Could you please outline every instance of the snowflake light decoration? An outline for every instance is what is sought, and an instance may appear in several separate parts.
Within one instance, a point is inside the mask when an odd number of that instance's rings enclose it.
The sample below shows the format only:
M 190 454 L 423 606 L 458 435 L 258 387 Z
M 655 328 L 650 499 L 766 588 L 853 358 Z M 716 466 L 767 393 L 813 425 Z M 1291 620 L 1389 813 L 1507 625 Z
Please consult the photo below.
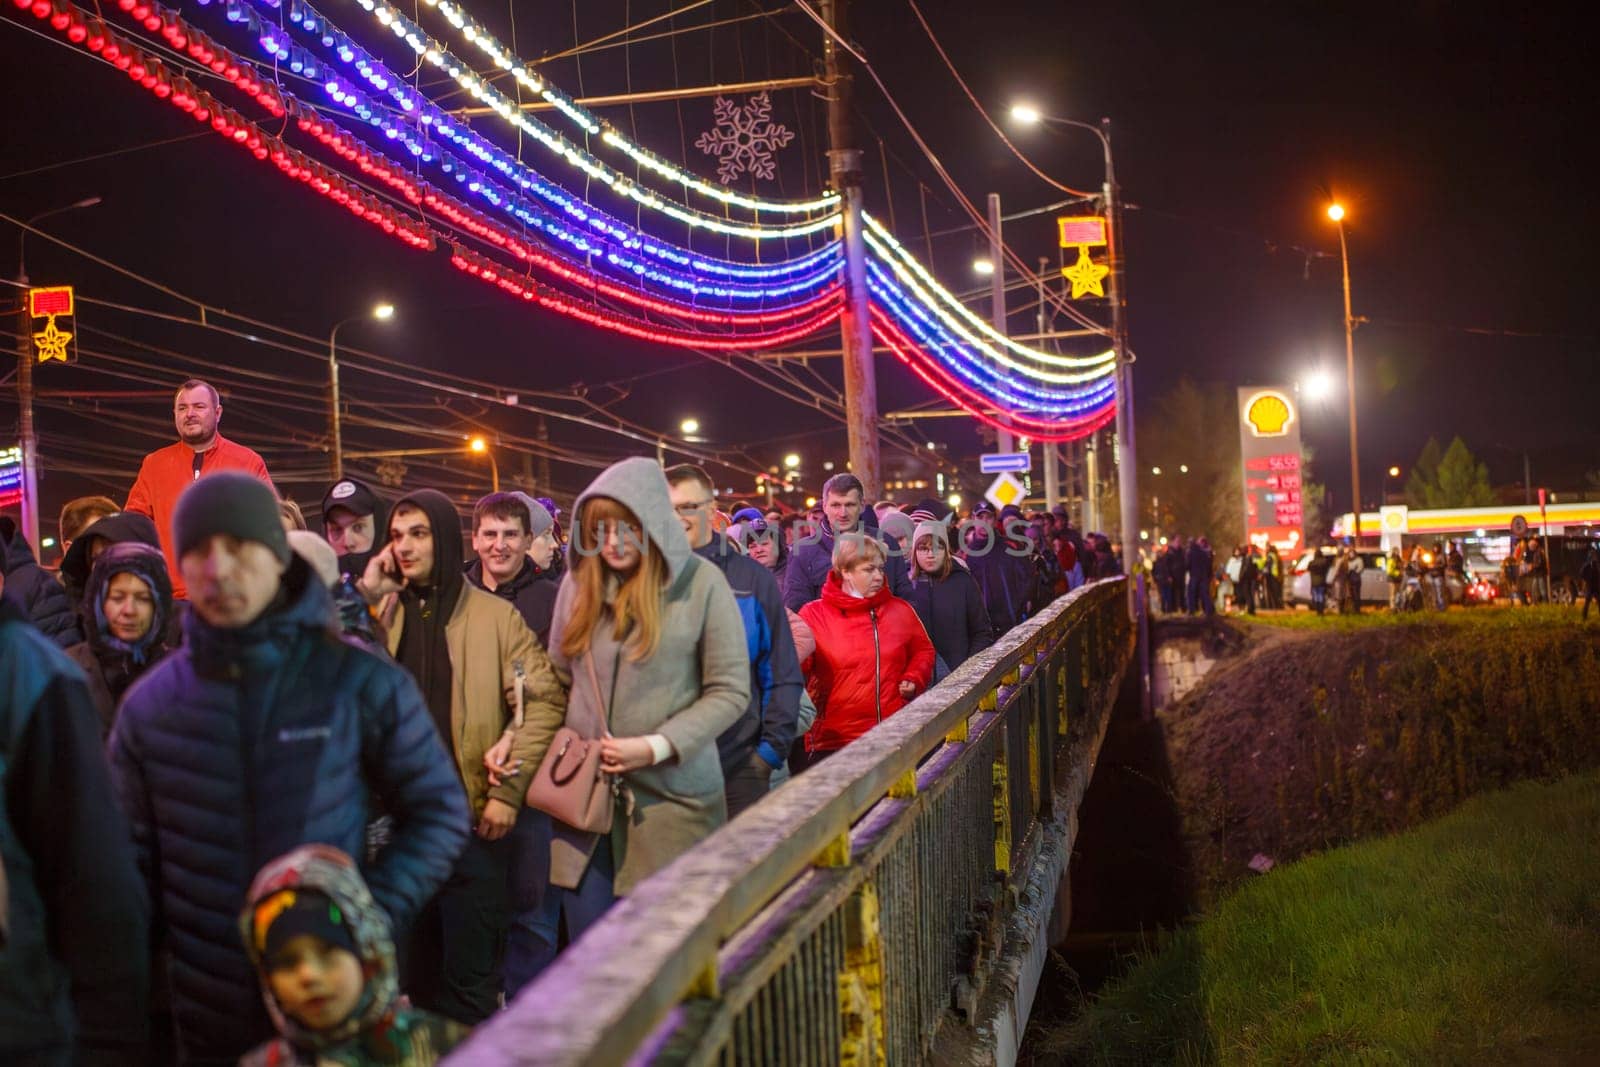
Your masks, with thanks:
M 695 143 L 705 153 L 719 158 L 718 180 L 725 186 L 747 173 L 764 180 L 772 180 L 775 172 L 775 152 L 793 140 L 794 133 L 785 126 L 771 122 L 771 105 L 769 94 L 764 91 L 751 98 L 743 107 L 733 101 L 719 96 L 715 102 L 716 123 L 714 128 L 701 134 Z

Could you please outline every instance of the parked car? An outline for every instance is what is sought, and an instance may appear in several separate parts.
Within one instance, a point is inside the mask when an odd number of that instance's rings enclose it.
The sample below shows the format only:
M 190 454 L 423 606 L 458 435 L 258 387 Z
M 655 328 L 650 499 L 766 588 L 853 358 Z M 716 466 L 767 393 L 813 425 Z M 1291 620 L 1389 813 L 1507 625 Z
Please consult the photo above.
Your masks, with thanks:
M 1359 550 L 1358 554 L 1363 562 L 1360 599 L 1363 604 L 1387 605 L 1390 597 L 1390 589 L 1383 562 L 1387 553 L 1377 550 Z M 1302 605 L 1311 606 L 1309 566 L 1314 551 L 1330 556 L 1343 549 L 1325 545 L 1320 550 L 1308 550 L 1296 560 L 1285 590 L 1285 601 L 1288 606 Z

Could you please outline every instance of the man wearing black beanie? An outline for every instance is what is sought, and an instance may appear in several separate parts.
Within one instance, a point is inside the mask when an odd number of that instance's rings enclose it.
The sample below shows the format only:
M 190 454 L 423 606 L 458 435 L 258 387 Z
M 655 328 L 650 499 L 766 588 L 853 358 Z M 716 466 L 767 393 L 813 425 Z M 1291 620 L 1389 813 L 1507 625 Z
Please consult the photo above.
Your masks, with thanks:
M 365 826 L 380 811 L 395 818 L 392 838 L 362 872 L 397 931 L 405 928 L 446 877 L 469 829 L 466 802 L 422 698 L 409 676 L 384 657 L 339 639 L 328 594 L 301 557 L 291 554 L 271 490 L 248 475 L 220 473 L 201 477 L 184 491 L 174 512 L 171 539 L 193 601 L 182 646 L 143 675 L 128 692 L 107 745 L 118 795 L 132 825 L 134 843 L 169 950 L 173 1011 L 183 1064 L 230 1064 L 275 1033 L 262 1005 L 255 970 L 239 939 L 235 921 L 253 876 L 266 862 L 306 842 L 324 842 L 355 856 L 365 855 Z

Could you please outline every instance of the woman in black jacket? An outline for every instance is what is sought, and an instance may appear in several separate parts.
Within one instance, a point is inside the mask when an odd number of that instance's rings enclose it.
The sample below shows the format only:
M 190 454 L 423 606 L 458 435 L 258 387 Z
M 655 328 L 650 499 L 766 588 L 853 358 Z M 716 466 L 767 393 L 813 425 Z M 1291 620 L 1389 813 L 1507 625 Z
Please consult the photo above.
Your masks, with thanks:
M 110 544 L 96 559 L 89 576 L 81 608 L 88 639 L 67 650 L 67 655 L 83 668 L 100 720 L 102 738 L 109 734 L 117 705 L 128 686 L 175 645 L 167 637 L 173 612 L 172 589 L 164 558 L 160 550 L 137 541 Z
M 946 525 L 936 521 L 925 521 L 917 525 L 912 538 L 913 550 L 909 568 L 910 592 L 905 598 L 912 604 L 928 633 L 937 654 L 934 677 L 935 684 L 973 654 L 990 646 L 993 641 L 992 627 L 978 584 L 966 568 L 956 563 L 950 550 Z

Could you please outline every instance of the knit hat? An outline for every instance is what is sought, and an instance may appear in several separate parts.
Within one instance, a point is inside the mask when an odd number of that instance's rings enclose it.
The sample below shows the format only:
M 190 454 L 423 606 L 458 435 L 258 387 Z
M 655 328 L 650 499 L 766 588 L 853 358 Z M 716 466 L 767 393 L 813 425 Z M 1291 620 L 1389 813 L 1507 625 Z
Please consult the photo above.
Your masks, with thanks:
M 910 511 L 909 515 L 914 522 L 935 521 L 942 519 L 948 520 L 952 513 L 950 508 L 938 501 L 929 498 L 921 501 Z
M 519 491 L 512 491 L 512 495 L 519 499 L 527 507 L 530 523 L 528 532 L 531 537 L 537 537 L 552 529 L 555 523 L 554 515 L 541 503 L 527 494 Z
M 914 532 L 915 522 L 911 517 L 903 512 L 896 510 L 886 512 L 879 520 L 879 528 L 881 532 L 894 538 L 902 547 L 906 547 L 906 539 Z
M 380 502 L 375 493 L 362 481 L 350 477 L 339 481 L 329 488 L 322 500 L 321 514 L 325 524 L 332 508 L 337 507 L 343 508 L 360 517 L 376 514 Z
M 752 506 L 745 506 L 732 513 L 732 519 L 734 523 L 743 523 L 755 519 L 764 519 L 764 513 L 759 509 Z
M 338 582 L 340 574 L 338 557 L 331 545 L 323 537 L 308 531 L 295 530 L 288 532 L 286 536 L 291 548 L 309 564 L 324 586 L 330 588 Z
M 224 534 L 266 545 L 283 564 L 290 560 L 291 551 L 279 516 L 276 497 L 266 484 L 245 473 L 224 471 L 203 477 L 191 483 L 180 495 L 172 521 L 172 532 L 178 558 L 214 535 Z
M 910 547 L 914 550 L 915 546 L 925 537 L 934 537 L 942 541 L 948 551 L 949 545 L 949 528 L 946 523 L 938 521 L 924 521 L 917 524 L 915 528 Z
M 262 900 L 256 905 L 251 925 L 254 947 L 262 960 L 270 962 L 280 949 L 296 936 L 311 935 L 358 956 L 355 943 L 339 906 L 327 895 L 317 890 L 298 888 L 286 888 Z

